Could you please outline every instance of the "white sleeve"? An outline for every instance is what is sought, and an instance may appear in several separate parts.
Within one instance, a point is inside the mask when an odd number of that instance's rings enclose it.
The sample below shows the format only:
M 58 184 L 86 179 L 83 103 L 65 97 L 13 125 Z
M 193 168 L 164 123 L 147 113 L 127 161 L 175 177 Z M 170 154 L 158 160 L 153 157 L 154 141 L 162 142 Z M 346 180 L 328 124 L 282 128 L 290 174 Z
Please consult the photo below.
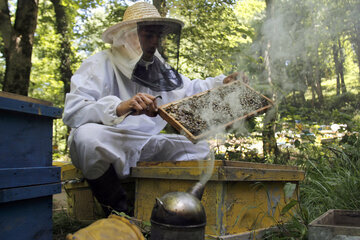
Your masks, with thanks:
M 223 84 L 223 81 L 226 76 L 224 75 L 218 75 L 220 76 L 206 78 L 205 80 L 199 79 L 197 79 L 191 80 L 186 77 L 183 76 L 183 77 L 185 84 L 184 84 L 186 88 L 186 97 L 189 96 L 208 90 L 221 85 Z
M 121 99 L 116 96 L 109 94 L 112 87 L 111 81 L 113 76 L 111 73 L 111 69 L 108 68 L 104 60 L 94 56 L 85 61 L 71 79 L 71 91 L 66 95 L 63 119 L 65 124 L 71 127 L 78 127 L 86 123 L 101 123 L 105 125 L 113 125 L 119 122 L 119 118 L 116 114 L 116 107 L 121 103 Z

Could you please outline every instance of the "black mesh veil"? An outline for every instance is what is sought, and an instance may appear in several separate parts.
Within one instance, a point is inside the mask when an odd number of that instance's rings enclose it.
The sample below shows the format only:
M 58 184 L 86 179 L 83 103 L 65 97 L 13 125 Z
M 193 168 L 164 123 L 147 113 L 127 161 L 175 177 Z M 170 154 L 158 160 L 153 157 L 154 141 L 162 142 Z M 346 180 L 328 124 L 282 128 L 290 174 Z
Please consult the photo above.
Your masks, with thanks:
M 151 60 L 141 58 L 137 63 L 132 73 L 131 80 L 143 86 L 145 86 L 155 91 L 170 91 L 182 87 L 183 83 L 181 77 L 177 71 L 179 58 L 179 46 L 180 42 L 181 26 L 177 27 L 167 25 L 162 22 L 142 22 L 137 25 L 138 32 L 145 29 L 145 31 L 154 31 L 151 29 L 157 29 L 155 34 L 159 39 L 159 43 L 156 52 Z M 139 39 L 143 45 L 147 45 L 147 40 Z M 138 34 L 140 39 L 143 35 Z M 171 66 L 171 65 L 175 65 L 176 69 Z

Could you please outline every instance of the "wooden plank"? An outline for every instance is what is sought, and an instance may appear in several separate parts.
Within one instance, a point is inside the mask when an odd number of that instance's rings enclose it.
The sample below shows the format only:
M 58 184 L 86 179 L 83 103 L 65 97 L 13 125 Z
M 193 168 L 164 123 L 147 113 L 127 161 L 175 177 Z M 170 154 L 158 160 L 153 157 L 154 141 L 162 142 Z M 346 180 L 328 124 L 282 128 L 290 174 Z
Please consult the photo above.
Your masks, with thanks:
M 205 160 L 192 160 L 190 161 L 168 161 L 162 162 L 158 161 L 154 162 L 139 162 L 138 161 L 137 166 L 142 167 L 197 167 L 211 164 L 211 161 Z M 214 161 L 214 166 L 224 166 L 223 161 L 221 160 L 218 160 Z
M 75 166 L 71 164 L 68 164 L 61 167 L 61 180 L 64 181 L 76 179 L 84 179 L 84 176 L 80 169 L 76 168 Z
M 239 167 L 256 168 L 275 169 L 284 169 L 295 170 L 299 170 L 299 168 L 295 166 L 286 165 L 274 164 L 257 163 L 253 162 L 234 161 L 224 161 L 224 166 Z
M 196 137 L 188 130 L 178 121 L 166 112 L 163 108 L 163 106 L 161 106 L 158 108 L 158 112 L 160 116 L 161 117 L 177 130 L 180 133 L 187 137 L 191 142 L 195 143 L 198 141 L 197 137 Z
M 304 173 L 303 171 L 287 169 L 276 169 L 232 167 L 223 167 L 215 167 L 212 176 L 210 177 L 210 181 L 300 181 L 304 179 Z M 131 176 L 135 178 L 143 178 L 166 179 L 198 180 L 206 170 L 205 168 L 195 167 L 177 167 L 173 168 L 167 167 L 136 167 L 131 169 Z
M 53 221 L 52 220 L 52 196 L 43 197 L 32 199 L 22 200 L 13 202 L 1 203 L 0 206 L 0 239 L 5 240 L 51 240 L 53 235 L 52 230 Z
M 9 98 L 26 102 L 35 103 L 44 105 L 49 106 L 53 106 L 53 103 L 44 100 L 32 98 L 30 97 L 16 94 L 3 91 L 0 91 L 0 97 Z
M 219 177 L 219 180 L 226 181 L 300 181 L 304 180 L 304 172 L 299 170 L 277 169 L 253 168 L 231 167 L 224 167 L 224 170 Z
M 340 236 L 345 239 L 360 239 L 360 211 L 352 210 L 331 209 L 326 212 L 316 219 L 312 221 L 309 225 L 309 240 L 326 239 L 338 239 Z
M 4 112 L 0 113 L 3 115 L 7 114 L 7 112 L 3 110 L 13 111 L 31 114 L 49 117 L 54 118 L 61 118 L 62 114 L 62 110 L 59 108 L 41 104 L 33 102 L 18 100 L 20 99 L 9 98 L 1 96 L 0 97 L 0 108 Z
M 52 119 L 48 117 L 12 111 L 2 111 L 0 108 L 0 136 L 7 136 L 5 137 L 0 137 L 0 168 L 12 168 L 35 167 L 43 167 L 52 165 Z
M 232 161 L 215 160 L 214 162 L 214 166 L 221 166 L 240 167 L 251 168 L 280 169 L 299 170 L 299 168 L 295 166 L 286 165 L 274 164 L 257 163 L 253 162 L 233 161 Z M 190 161 L 172 161 L 160 162 L 161 161 L 154 162 L 138 162 L 136 166 L 143 167 L 193 167 L 206 166 L 212 163 L 208 160 L 192 160 Z
M 275 227 L 270 227 L 268 228 L 263 228 L 252 231 L 243 232 L 238 234 L 234 234 L 221 236 L 208 235 L 207 234 L 205 239 L 210 240 L 250 240 L 248 239 L 255 240 L 262 240 L 265 234 L 270 231 L 275 231 L 278 229 Z
M 358 210 L 348 210 L 332 209 L 330 210 L 329 210 L 318 218 L 314 220 L 314 221 L 309 224 L 312 226 L 320 226 L 335 227 L 333 226 L 342 227 L 354 227 L 359 229 L 360 231 L 360 211 Z
M 159 167 L 136 167 L 131 169 L 131 177 L 136 178 L 143 178 L 166 179 L 171 179 L 194 180 L 198 180 L 201 175 L 201 174 L 205 169 L 196 168 L 192 167 L 179 167 L 175 168 Z M 213 180 L 217 180 L 217 176 L 213 175 L 211 179 Z
M 0 203 L 4 203 L 14 201 L 28 199 L 35 198 L 52 195 L 61 192 L 61 184 L 59 183 L 55 183 L 51 184 L 39 185 L 23 187 L 15 188 L 0 189 Z
M 19 187 L 26 186 L 53 183 L 60 182 L 60 167 L 34 167 L 32 168 L 0 168 L 0 189 L 5 188 Z

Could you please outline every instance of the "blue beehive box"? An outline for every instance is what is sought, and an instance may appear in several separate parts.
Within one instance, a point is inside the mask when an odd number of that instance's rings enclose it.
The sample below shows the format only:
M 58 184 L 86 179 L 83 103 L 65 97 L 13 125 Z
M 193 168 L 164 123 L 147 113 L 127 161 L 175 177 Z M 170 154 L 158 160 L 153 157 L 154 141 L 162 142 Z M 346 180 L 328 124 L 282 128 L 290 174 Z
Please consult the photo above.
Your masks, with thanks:
M 4 92 L 0 92 L 0 239 L 52 239 L 52 195 L 61 192 L 60 168 L 52 166 L 52 125 L 53 119 L 61 117 L 61 109 L 53 107 L 51 103 L 35 99 Z

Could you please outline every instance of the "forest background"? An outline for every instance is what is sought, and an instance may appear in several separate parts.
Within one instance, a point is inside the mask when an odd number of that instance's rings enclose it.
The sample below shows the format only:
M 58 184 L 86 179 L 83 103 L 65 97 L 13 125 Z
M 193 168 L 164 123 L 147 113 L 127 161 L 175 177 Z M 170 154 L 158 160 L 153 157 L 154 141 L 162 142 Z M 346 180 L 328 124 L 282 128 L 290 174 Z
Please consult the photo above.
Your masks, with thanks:
M 228 159 L 297 165 L 306 171 L 306 178 L 301 187 L 302 206 L 293 217 L 297 226 L 294 235 L 306 238 L 306 227 L 308 222 L 329 208 L 360 209 L 360 164 L 359 160 L 360 98 L 359 94 L 360 80 L 360 6 L 359 0 L 215 0 L 153 0 L 154 4 L 162 15 L 180 19 L 185 22 L 180 44 L 179 72 L 191 78 L 202 78 L 239 71 L 249 76 L 251 86 L 276 102 L 272 111 L 247 121 L 244 128 L 231 130 L 227 136 L 228 141 L 216 150 L 218 159 Z M 127 6 L 135 1 L 94 0 L 0 0 L 0 88 L 5 91 L 50 101 L 57 107 L 63 108 L 65 95 L 69 90 L 71 77 L 84 59 L 97 52 L 110 47 L 101 41 L 101 33 L 108 27 L 120 21 Z M 60 119 L 54 122 L 54 160 L 69 160 L 66 140 L 69 130 Z M 250 147 L 261 141 L 261 149 Z

